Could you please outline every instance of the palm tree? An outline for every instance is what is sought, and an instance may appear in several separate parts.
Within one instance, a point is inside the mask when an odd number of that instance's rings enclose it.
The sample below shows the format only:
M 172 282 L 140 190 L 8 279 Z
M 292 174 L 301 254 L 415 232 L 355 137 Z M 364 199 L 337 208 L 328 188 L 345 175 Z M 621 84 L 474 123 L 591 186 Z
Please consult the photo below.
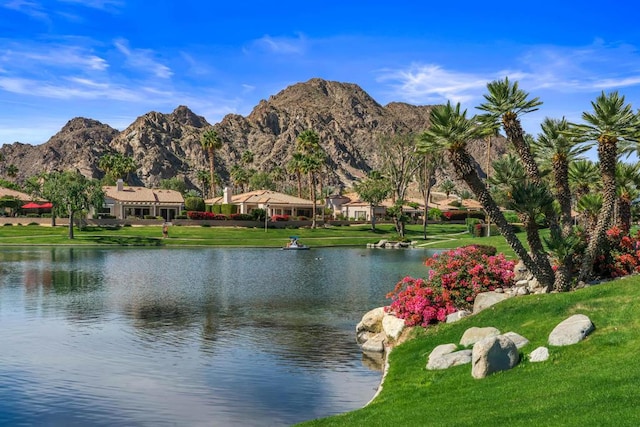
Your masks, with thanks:
M 456 185 L 452 181 L 447 179 L 439 185 L 439 189 L 444 192 L 448 200 L 450 194 L 456 189 Z
M 241 160 L 244 165 L 248 165 L 253 163 L 254 159 L 254 155 L 252 151 L 248 150 L 246 150 L 242 153 Z
M 570 163 L 568 172 L 569 182 L 575 198 L 577 200 L 597 187 L 600 186 L 600 180 L 599 165 L 587 159 L 581 159 L 574 162 Z
M 506 220 L 500 209 L 491 196 L 485 184 L 478 175 L 473 161 L 466 148 L 469 141 L 483 137 L 487 131 L 485 127 L 481 126 L 477 118 L 470 119 L 466 118 L 466 111 L 461 111 L 459 102 L 454 108 L 449 101 L 447 104 L 434 107 L 430 114 L 430 128 L 420 136 L 421 149 L 425 150 L 445 152 L 457 177 L 466 183 L 483 207 L 492 221 L 499 229 L 507 242 L 538 280 L 542 286 L 551 286 L 553 282 L 553 272 L 548 262 L 535 263 L 523 245 L 517 237 L 512 227 Z
M 201 169 L 196 172 L 196 176 L 200 184 L 202 196 L 204 198 L 206 198 L 207 185 L 208 187 L 211 179 L 209 172 L 204 169 Z
M 507 153 L 500 158 L 494 161 L 492 165 L 493 169 L 493 175 L 487 181 L 490 186 L 490 190 L 492 195 L 500 205 L 506 205 L 512 198 L 512 186 L 519 184 L 523 184 L 526 180 L 526 174 L 522 165 L 518 158 L 513 154 Z
M 18 170 L 17 166 L 13 165 L 15 164 L 10 164 L 6 169 L 6 175 L 11 178 L 15 178 L 17 176 Z
M 617 192 L 618 196 L 616 213 L 615 217 L 616 219 L 615 224 L 621 229 L 624 234 L 629 234 L 631 226 L 631 209 L 632 201 L 636 199 L 640 193 L 640 164 L 618 163 L 616 169 L 616 180 L 618 189 Z
M 587 151 L 590 147 L 586 145 L 579 145 L 575 139 L 568 135 L 569 125 L 565 118 L 558 120 L 545 118 L 541 126 L 542 132 L 534 142 L 533 148 L 537 158 L 541 161 L 541 165 L 550 165 L 553 175 L 554 195 L 560 206 L 560 216 L 562 228 L 562 235 L 568 236 L 572 229 L 572 217 L 571 210 L 572 200 L 569 179 L 569 164 L 578 159 L 580 155 Z
M 319 152 L 304 156 L 300 171 L 308 175 L 310 192 L 310 196 L 312 203 L 312 223 L 311 228 L 316 228 L 316 175 L 322 168 L 325 162 L 324 152 Z
M 299 152 L 294 152 L 291 159 L 289 161 L 286 166 L 288 172 L 293 174 L 296 176 L 297 184 L 297 196 L 301 198 L 302 196 L 302 182 L 301 177 L 304 160 L 304 155 Z
M 215 197 L 215 185 L 216 181 L 215 172 L 215 164 L 214 160 L 215 150 L 216 150 L 222 147 L 222 142 L 215 129 L 211 128 L 207 128 L 203 133 L 200 140 L 202 148 L 207 151 L 209 159 L 210 189 L 211 197 Z
M 278 184 L 281 184 L 285 177 L 285 171 L 283 167 L 279 166 L 274 166 L 269 173 L 271 179 L 274 183 L 276 186 L 276 190 L 280 191 L 279 190 L 280 186 L 279 188 Z
M 612 217 L 616 200 L 616 168 L 618 152 L 618 142 L 637 143 L 640 126 L 640 118 L 633 113 L 631 105 L 625 103 L 625 98 L 616 91 L 607 94 L 602 92 L 592 104 L 593 113 L 584 112 L 581 117 L 586 123 L 572 125 L 572 134 L 580 141 L 597 141 L 598 155 L 602 180 L 602 187 L 603 203 L 595 229 L 592 234 L 583 258 L 578 280 L 585 280 L 591 275 L 593 268 L 593 262 L 606 238 L 606 232 Z
M 588 193 L 581 197 L 578 201 L 576 206 L 576 210 L 581 213 L 585 220 L 585 229 L 595 229 L 598 219 L 598 214 L 602 208 L 603 202 L 603 198 L 601 193 Z

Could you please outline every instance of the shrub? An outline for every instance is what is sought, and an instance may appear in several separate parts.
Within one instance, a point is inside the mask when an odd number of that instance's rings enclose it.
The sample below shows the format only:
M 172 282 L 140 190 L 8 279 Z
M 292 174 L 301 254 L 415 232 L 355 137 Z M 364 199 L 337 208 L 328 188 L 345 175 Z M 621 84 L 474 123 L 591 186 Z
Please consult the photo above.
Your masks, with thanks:
M 40 216 L 40 214 L 34 213 L 29 213 L 25 215 L 28 218 L 39 218 Z
M 462 205 L 462 203 L 461 202 L 457 200 L 454 200 L 450 202 L 449 201 L 448 205 L 454 207 L 461 207 Z
M 486 256 L 485 252 L 491 252 L 490 247 L 468 246 L 437 254 L 427 260 L 424 264 L 430 269 L 428 281 L 406 277 L 397 284 L 394 290 L 386 296 L 393 301 L 386 310 L 394 313 L 398 317 L 404 319 L 408 326 L 420 325 L 425 326 L 444 319 L 446 315 L 460 309 L 470 309 L 478 293 L 489 291 L 510 284 L 513 280 L 513 272 L 514 262 L 506 260 L 503 254 Z
M 39 226 L 40 224 L 35 222 L 31 222 L 26 225 L 28 226 Z
M 478 227 L 475 226 L 480 225 L 482 225 L 480 219 L 474 218 L 466 218 L 465 221 L 467 229 L 470 234 L 475 237 L 479 237 L 480 235 L 478 232 Z
M 178 220 L 183 219 L 188 219 L 188 216 L 186 215 L 178 215 L 174 218 Z
M 144 215 L 143 219 L 147 220 L 152 219 L 157 219 L 157 217 L 153 215 Z
M 246 221 L 253 220 L 253 218 L 251 214 L 237 213 L 233 214 L 231 214 L 230 217 L 231 220 Z
M 192 211 L 188 211 L 187 214 L 188 218 L 194 220 L 225 220 L 229 218 L 225 215 L 220 214 L 216 214 L 209 212 Z
M 237 213 L 238 206 L 237 205 L 229 204 L 223 204 L 222 206 L 221 204 L 221 209 L 220 213 L 229 216 L 229 215 Z
M 432 208 L 428 210 L 428 219 L 435 220 L 440 220 L 442 217 L 442 212 L 440 209 L 436 208 Z
M 3 226 L 13 226 L 13 224 L 11 223 L 7 223 L 3 224 Z
M 598 256 L 594 264 L 594 272 L 605 278 L 614 278 L 640 272 L 640 231 L 634 236 L 625 235 L 618 226 L 614 226 L 607 231 L 607 236 L 606 247 L 601 251 L 602 255 Z
M 512 223 L 517 223 L 521 222 L 520 218 L 519 218 L 518 214 L 512 211 L 506 211 L 502 213 L 507 221 L 507 222 Z
M 289 215 L 272 215 L 271 217 L 271 221 L 275 222 L 280 221 L 289 221 Z
M 204 212 L 205 210 L 205 203 L 203 198 L 199 197 L 186 197 L 184 203 L 185 209 L 188 211 L 197 211 Z

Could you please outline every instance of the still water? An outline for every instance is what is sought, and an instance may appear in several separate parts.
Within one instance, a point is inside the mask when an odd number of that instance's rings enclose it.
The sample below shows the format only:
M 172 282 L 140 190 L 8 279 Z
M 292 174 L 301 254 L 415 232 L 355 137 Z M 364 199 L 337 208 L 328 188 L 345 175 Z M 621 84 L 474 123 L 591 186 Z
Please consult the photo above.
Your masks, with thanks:
M 403 275 L 425 276 L 423 262 L 429 253 L 421 250 L 315 249 L 308 251 L 285 251 L 261 249 L 135 249 L 7 248 L 0 250 L 0 425 L 95 426 L 177 425 L 182 426 L 278 426 L 352 410 L 366 404 L 376 391 L 381 375 L 362 354 L 355 342 L 354 327 L 367 310 L 387 303 L 385 295 Z

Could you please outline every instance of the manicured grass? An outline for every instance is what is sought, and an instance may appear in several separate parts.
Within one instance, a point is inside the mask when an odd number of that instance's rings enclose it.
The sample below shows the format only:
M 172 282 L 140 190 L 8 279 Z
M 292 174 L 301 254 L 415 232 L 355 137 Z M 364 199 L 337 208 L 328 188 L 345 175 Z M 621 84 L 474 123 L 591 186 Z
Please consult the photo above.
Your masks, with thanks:
M 306 228 L 294 229 L 269 229 L 265 232 L 264 228 L 204 227 L 171 226 L 169 230 L 169 238 L 163 240 L 160 226 L 122 227 L 118 228 L 96 227 L 88 227 L 82 230 L 74 229 L 75 238 L 71 240 L 67 239 L 68 231 L 67 227 L 27 226 L 8 226 L 0 227 L 0 244 L 7 245 L 13 244 L 68 245 L 165 246 L 210 246 L 229 247 L 233 246 L 252 247 L 283 247 L 291 235 L 299 236 L 301 242 L 313 247 L 342 246 L 363 246 L 369 243 L 375 243 L 382 239 L 396 240 L 397 236 L 392 224 L 380 224 L 374 233 L 368 225 L 348 226 L 310 229 Z M 424 242 L 421 226 L 409 226 L 406 234 L 406 238 L 429 244 L 440 241 L 446 235 L 457 237 L 461 233 L 467 234 L 463 225 L 442 223 L 428 226 L 428 240 Z
M 541 426 L 593 426 L 597 425 L 640 426 L 640 411 L 637 406 L 640 401 L 640 364 L 636 361 L 640 342 L 640 277 L 634 276 L 570 293 L 539 295 L 513 298 L 457 323 L 440 325 L 426 330 L 416 330 L 414 339 L 397 347 L 390 355 L 390 368 L 381 393 L 369 406 L 350 413 L 305 423 L 304 426 L 470 426 Z M 458 343 L 464 331 L 471 326 L 495 326 L 503 332 L 515 331 L 532 341 L 520 351 L 524 358 L 516 368 L 478 380 L 472 378 L 470 364 L 441 371 L 427 371 L 425 367 L 429 353 L 439 344 Z M 584 342 L 566 347 L 549 347 L 551 358 L 546 362 L 530 363 L 525 356 L 539 346 L 547 346 L 548 335 L 558 322 L 577 312 L 589 316 L 597 328 Z

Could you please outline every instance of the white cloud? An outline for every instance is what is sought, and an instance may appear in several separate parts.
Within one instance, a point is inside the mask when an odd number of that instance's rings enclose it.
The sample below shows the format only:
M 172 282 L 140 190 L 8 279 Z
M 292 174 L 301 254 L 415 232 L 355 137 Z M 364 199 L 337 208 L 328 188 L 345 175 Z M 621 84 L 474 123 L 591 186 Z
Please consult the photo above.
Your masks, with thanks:
M 26 0 L 9 0 L 11 1 L 6 1 L 1 4 L 2 7 L 22 13 L 32 18 L 43 21 L 49 21 L 49 17 L 43 6 L 37 2 Z
M 491 76 L 484 76 L 468 73 L 449 71 L 438 65 L 432 64 L 413 64 L 406 69 L 394 70 L 383 70 L 377 81 L 382 82 L 390 82 L 394 95 L 405 101 L 424 104 L 435 103 L 441 103 L 447 101 L 466 103 L 480 96 L 487 82 L 491 80 Z
M 130 67 L 140 71 L 149 72 L 159 78 L 166 79 L 170 78 L 173 74 L 170 68 L 155 60 L 153 57 L 155 53 L 151 50 L 145 49 L 131 49 L 126 39 L 118 39 L 113 42 L 116 47 L 126 58 L 127 63 Z
M 106 60 L 100 57 L 89 50 L 81 47 L 61 45 L 49 45 L 43 46 L 39 45 L 10 43 L 5 51 L 0 57 L 0 64 L 6 72 L 14 71 L 15 72 L 39 73 L 43 70 L 52 67 L 63 69 L 73 69 L 77 71 L 105 71 L 109 66 Z
M 64 3 L 70 3 L 75 4 L 89 8 L 97 9 L 105 11 L 111 10 L 118 9 L 124 6 L 124 1 L 120 0 L 58 0 L 59 2 Z
M 255 49 L 271 53 L 284 55 L 297 54 L 303 54 L 307 48 L 307 41 L 303 34 L 299 33 L 298 32 L 297 37 L 275 37 L 268 35 L 266 35 L 252 42 L 251 45 Z

